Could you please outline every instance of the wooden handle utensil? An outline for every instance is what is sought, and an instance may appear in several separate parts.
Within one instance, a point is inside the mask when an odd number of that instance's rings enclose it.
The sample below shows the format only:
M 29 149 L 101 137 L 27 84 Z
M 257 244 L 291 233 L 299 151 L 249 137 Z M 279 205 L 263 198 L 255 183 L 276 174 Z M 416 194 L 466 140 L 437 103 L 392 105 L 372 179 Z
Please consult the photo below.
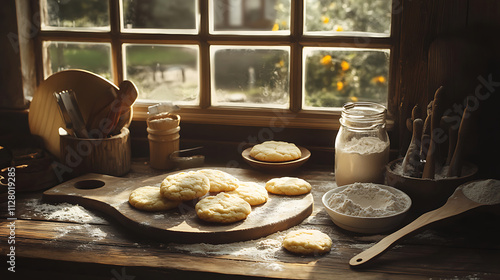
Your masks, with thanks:
M 436 165 L 436 161 L 438 160 L 438 147 L 437 139 L 438 137 L 437 132 L 440 125 L 440 121 L 442 116 L 443 110 L 443 98 L 444 90 L 442 85 L 435 93 L 435 94 L 432 106 L 431 125 L 431 132 L 430 137 L 429 150 L 427 151 L 426 160 L 422 176 L 424 178 L 434 179 Z
M 460 176 L 463 164 L 463 152 L 466 141 L 467 136 L 470 132 L 472 123 L 471 118 L 471 100 L 472 99 L 468 98 L 466 107 L 463 114 L 458 133 L 458 137 L 457 142 L 454 153 L 449 166 L 447 177 Z
M 365 264 L 384 253 L 398 242 L 402 238 L 416 232 L 426 226 L 445 219 L 465 212 L 472 209 L 487 204 L 473 201 L 465 196 L 463 190 L 464 187 L 472 186 L 470 181 L 458 187 L 452 195 L 450 196 L 445 205 L 435 210 L 425 213 L 406 226 L 382 239 L 375 245 L 352 258 L 349 263 L 352 266 L 359 266 Z M 488 188 L 499 188 L 498 184 L 494 185 L 489 185 Z M 475 181 L 478 183 L 482 181 Z
M 421 166 L 420 147 L 420 142 L 422 133 L 423 123 L 423 119 L 418 118 L 413 121 L 412 135 L 412 139 L 402 163 L 403 175 L 414 177 L 420 177 L 422 170 Z

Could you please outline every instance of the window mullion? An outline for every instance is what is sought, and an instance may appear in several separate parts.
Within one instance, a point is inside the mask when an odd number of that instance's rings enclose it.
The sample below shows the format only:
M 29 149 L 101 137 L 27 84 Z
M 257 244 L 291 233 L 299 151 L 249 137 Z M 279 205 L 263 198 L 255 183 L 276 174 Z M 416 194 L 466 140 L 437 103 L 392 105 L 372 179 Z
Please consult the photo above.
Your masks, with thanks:
M 292 1 L 291 12 L 291 31 L 290 70 L 290 85 L 289 89 L 290 93 L 290 110 L 295 113 L 300 112 L 302 105 L 302 48 L 301 39 L 303 35 L 303 1 Z
M 200 86 L 200 108 L 207 108 L 211 106 L 211 86 L 210 63 L 210 45 L 208 41 L 209 37 L 209 12 L 208 1 L 203 0 L 199 0 L 199 11 L 200 15 L 199 32 L 200 39 L 199 44 L 200 51 L 199 64 Z
M 114 82 L 117 86 L 124 79 L 124 75 L 122 45 L 120 34 L 121 26 L 120 9 L 119 0 L 109 0 L 110 22 L 111 51 L 112 69 Z

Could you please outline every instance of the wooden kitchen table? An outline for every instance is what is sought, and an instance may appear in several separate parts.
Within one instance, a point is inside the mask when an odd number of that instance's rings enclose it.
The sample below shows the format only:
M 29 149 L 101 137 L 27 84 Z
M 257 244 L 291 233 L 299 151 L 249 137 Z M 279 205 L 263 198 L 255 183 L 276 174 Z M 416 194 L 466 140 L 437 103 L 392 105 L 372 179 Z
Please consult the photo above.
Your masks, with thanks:
M 237 279 L 262 278 L 309 279 L 500 279 L 500 215 L 486 211 L 476 212 L 431 227 L 403 241 L 366 267 L 353 269 L 347 264 L 353 256 L 370 247 L 386 235 L 365 235 L 348 232 L 335 226 L 322 206 L 321 199 L 323 193 L 335 186 L 333 173 L 328 169 L 315 169 L 309 168 L 292 174 L 310 182 L 313 186 L 314 210 L 310 217 L 294 228 L 309 228 L 321 230 L 329 235 L 333 241 L 332 251 L 326 255 L 298 256 L 285 251 L 280 245 L 285 232 L 279 232 L 256 240 L 216 245 L 167 243 L 146 238 L 130 231 L 102 213 L 71 204 L 53 205 L 41 200 L 42 192 L 16 193 L 15 229 L 8 229 L 12 222 L 8 219 L 7 204 L 1 204 L 0 234 L 2 238 L 0 254 L 4 257 L 1 275 L 7 275 L 9 279 L 32 277 L 36 279 L 156 279 L 153 277 L 169 277 L 164 279 Z M 145 163 L 134 163 L 131 173 L 126 176 L 136 178 L 162 174 L 151 170 Z M 11 245 L 15 252 L 15 273 L 8 272 L 9 264 Z M 404 223 L 411 221 L 417 215 L 413 212 Z M 6 244 L 10 235 L 15 244 Z

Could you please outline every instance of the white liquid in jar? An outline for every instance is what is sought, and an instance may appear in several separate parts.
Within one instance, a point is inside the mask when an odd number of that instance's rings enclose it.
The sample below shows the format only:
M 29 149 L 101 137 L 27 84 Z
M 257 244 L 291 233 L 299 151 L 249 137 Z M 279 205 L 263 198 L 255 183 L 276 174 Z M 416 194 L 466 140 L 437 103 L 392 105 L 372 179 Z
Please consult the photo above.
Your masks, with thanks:
M 350 184 L 357 182 L 372 183 L 383 183 L 386 163 L 387 165 L 389 158 L 389 143 L 381 140 L 375 137 L 364 137 L 359 139 L 353 138 L 341 147 L 337 147 L 335 154 L 335 176 L 337 185 L 340 186 Z

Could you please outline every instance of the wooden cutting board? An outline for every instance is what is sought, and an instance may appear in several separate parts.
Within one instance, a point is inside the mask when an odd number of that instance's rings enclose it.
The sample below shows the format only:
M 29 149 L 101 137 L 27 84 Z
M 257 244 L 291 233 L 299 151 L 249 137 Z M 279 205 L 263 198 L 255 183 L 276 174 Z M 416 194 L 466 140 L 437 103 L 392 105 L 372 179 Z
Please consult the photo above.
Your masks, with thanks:
M 256 239 L 297 225 L 310 215 L 313 210 L 313 199 L 312 194 L 297 196 L 282 196 L 269 194 L 269 199 L 265 204 L 258 206 L 253 206 L 251 214 L 244 221 L 228 224 L 219 224 L 206 222 L 198 218 L 194 210 L 197 200 L 184 202 L 178 207 L 169 211 L 155 212 L 146 212 L 135 209 L 128 202 L 128 197 L 134 189 L 148 185 L 159 186 L 165 177 L 176 172 L 146 178 L 123 178 L 91 173 L 81 176 L 66 182 L 44 192 L 44 200 L 51 202 L 66 202 L 101 211 L 131 230 L 143 236 L 157 239 L 167 242 L 190 243 L 208 243 L 217 244 Z M 254 170 L 231 168 L 215 168 L 233 175 L 241 181 L 251 181 L 264 185 L 267 180 L 271 179 L 272 175 L 260 173 Z M 196 170 L 201 168 L 182 170 L 185 171 Z

